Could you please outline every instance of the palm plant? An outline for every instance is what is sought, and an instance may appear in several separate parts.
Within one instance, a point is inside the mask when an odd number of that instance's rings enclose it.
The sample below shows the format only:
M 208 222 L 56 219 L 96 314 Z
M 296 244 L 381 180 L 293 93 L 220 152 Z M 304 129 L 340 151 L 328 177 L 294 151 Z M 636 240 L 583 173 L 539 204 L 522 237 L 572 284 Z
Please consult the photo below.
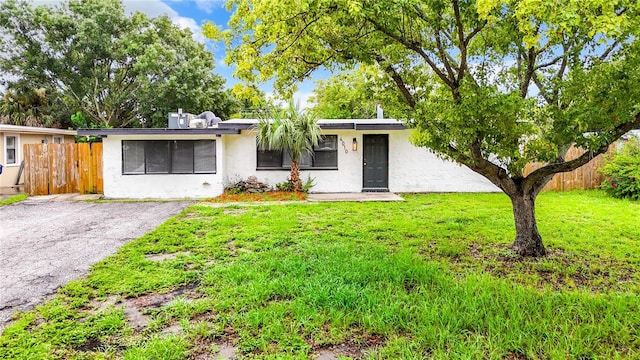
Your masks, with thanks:
M 291 157 L 291 171 L 289 180 L 294 191 L 301 191 L 301 184 L 299 170 L 299 159 L 304 155 L 308 154 L 313 156 L 313 147 L 317 145 L 322 138 L 321 130 L 314 115 L 309 112 L 302 111 L 294 101 L 290 100 L 287 107 L 271 111 L 267 116 L 261 118 L 256 128 L 258 145 L 261 150 L 272 150 L 281 151 Z

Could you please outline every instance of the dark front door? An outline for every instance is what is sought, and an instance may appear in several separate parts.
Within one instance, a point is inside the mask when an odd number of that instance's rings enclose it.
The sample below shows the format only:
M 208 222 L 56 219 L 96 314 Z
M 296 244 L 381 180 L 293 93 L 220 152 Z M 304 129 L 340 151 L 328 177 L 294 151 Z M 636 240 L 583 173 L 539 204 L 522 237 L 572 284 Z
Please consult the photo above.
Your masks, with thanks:
M 364 135 L 363 140 L 363 191 L 388 191 L 388 135 Z

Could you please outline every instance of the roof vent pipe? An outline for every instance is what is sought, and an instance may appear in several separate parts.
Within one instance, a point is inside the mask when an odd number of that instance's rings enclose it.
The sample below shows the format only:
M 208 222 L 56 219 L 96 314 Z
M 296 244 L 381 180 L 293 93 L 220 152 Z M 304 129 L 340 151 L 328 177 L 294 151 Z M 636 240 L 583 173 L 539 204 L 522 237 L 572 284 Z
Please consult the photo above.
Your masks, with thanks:
M 377 103 L 376 109 L 377 119 L 384 119 L 383 110 L 380 102 Z

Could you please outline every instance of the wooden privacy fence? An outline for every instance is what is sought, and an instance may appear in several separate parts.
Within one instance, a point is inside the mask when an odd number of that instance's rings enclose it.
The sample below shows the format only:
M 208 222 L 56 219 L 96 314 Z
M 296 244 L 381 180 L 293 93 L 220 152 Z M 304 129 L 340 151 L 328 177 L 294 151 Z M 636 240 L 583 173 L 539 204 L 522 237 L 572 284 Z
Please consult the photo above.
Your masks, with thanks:
M 85 194 L 92 193 L 103 193 L 102 149 L 102 143 L 70 143 L 54 144 L 24 144 L 24 179 L 25 191 L 31 195 L 39 195 L 73 193 L 77 192 Z
M 583 166 L 571 172 L 561 173 L 555 175 L 552 179 L 543 189 L 543 191 L 549 190 L 554 191 L 564 191 L 580 189 L 597 189 L 605 178 L 597 170 L 603 165 L 604 159 L 604 155 L 599 155 Z M 566 160 L 571 160 L 577 158 L 585 152 L 583 149 L 571 146 L 565 157 Z M 544 165 L 543 163 L 530 163 L 525 168 L 525 176 Z

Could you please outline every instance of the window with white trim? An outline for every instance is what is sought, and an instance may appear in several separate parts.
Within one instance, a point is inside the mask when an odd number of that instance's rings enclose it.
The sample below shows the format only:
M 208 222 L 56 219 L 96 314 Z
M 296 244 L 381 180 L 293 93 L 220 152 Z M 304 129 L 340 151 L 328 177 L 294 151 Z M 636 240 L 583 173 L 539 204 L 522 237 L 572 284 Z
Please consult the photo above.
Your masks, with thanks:
M 326 135 L 313 149 L 313 154 L 308 153 L 304 153 L 298 161 L 300 169 L 337 169 L 337 135 Z M 257 170 L 291 169 L 291 159 L 289 155 L 281 151 L 273 150 L 262 150 L 257 146 Z
M 122 174 L 197 174 L 216 173 L 216 153 L 215 140 L 122 140 L 122 157 L 123 161 Z
M 5 135 L 5 162 L 7 165 L 16 164 L 18 163 L 18 152 L 17 154 L 18 147 L 18 137 L 11 135 Z
M 53 136 L 53 143 L 60 144 L 64 143 L 64 138 L 61 136 Z

